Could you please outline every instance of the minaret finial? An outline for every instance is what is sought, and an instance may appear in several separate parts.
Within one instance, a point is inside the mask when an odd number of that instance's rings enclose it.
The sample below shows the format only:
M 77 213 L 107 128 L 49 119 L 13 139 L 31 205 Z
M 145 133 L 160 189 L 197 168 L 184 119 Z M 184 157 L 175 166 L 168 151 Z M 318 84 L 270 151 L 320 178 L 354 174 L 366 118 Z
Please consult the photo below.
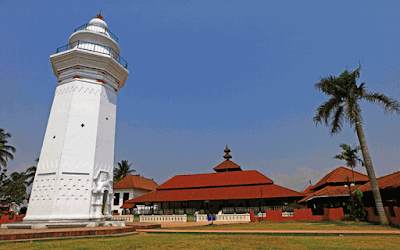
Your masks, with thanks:
M 101 14 L 101 10 L 100 8 L 100 12 L 96 17 L 96 18 L 103 19 L 103 16 Z
M 230 156 L 229 152 L 231 152 L 227 145 L 226 143 L 226 148 L 224 149 L 225 155 L 222 157 L 225 158 L 226 161 L 229 161 L 232 156 Z

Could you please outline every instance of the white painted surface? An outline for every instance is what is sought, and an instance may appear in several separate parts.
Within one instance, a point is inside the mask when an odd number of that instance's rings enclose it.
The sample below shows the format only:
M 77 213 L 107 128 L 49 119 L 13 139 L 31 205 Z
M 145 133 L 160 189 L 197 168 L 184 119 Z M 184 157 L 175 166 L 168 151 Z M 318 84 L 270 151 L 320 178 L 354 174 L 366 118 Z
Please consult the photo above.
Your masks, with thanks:
M 215 222 L 249 222 L 250 220 L 250 214 L 218 214 L 217 213 Z
M 117 42 L 112 39 L 106 30 L 107 26 L 107 24 L 102 20 L 97 18 L 93 18 L 89 23 L 88 28 L 87 26 L 84 30 L 80 30 L 76 32 L 75 32 L 70 36 L 69 43 L 74 43 L 74 42 L 79 40 L 106 46 L 110 47 L 114 50 L 115 50 L 117 54 L 120 54 L 120 50 L 118 45 Z
M 282 212 L 282 217 L 294 217 L 294 212 Z
M 113 215 L 112 218 L 113 221 L 121 221 L 132 222 L 133 224 L 134 220 L 134 215 Z
M 140 215 L 139 218 L 139 222 L 187 222 L 187 215 Z
M 123 210 L 124 209 L 120 208 L 123 204 L 123 197 L 124 193 L 129 193 L 129 199 L 132 199 L 139 196 L 147 193 L 152 191 L 147 190 L 130 188 L 128 189 L 115 189 L 113 190 L 114 194 L 120 193 L 119 194 L 119 201 L 117 205 L 114 205 L 114 202 L 112 202 L 112 207 L 111 211 L 119 211 L 117 212 L 121 215 Z M 114 198 L 113 200 L 115 200 Z
M 195 214 L 194 217 L 194 221 L 197 222 L 206 222 L 208 221 L 207 216 L 207 214 Z
M 215 222 L 249 222 L 250 220 L 250 214 L 218 214 L 217 213 Z M 204 222 L 208 221 L 207 214 L 195 214 L 194 217 L 194 221 L 197 222 Z
M 51 56 L 53 70 L 59 81 L 56 89 L 48 122 L 27 212 L 24 221 L 94 220 L 99 221 L 111 217 L 113 171 L 117 91 L 126 78 L 129 72 L 109 56 L 86 51 L 84 52 L 74 49 Z M 105 196 L 104 215 L 102 210 L 103 204 L 103 196 Z

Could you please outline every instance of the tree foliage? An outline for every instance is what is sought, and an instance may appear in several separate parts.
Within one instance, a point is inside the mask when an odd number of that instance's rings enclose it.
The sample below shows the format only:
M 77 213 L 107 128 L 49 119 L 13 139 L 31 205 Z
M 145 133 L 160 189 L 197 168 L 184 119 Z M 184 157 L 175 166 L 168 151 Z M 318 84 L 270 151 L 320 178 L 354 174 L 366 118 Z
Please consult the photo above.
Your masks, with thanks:
M 2 199 L 2 203 L 5 204 L 13 202 L 15 202 L 18 204 L 22 203 L 23 200 L 27 198 L 26 189 L 27 184 L 26 180 L 27 178 L 25 172 L 17 173 L 19 172 L 15 172 L 10 175 L 10 178 L 7 179 L 2 182 L 0 186 L 0 194 Z
M 136 172 L 136 170 L 132 169 L 130 169 L 132 164 L 133 163 L 129 164 L 127 160 L 122 160 L 121 163 L 118 163 L 118 167 L 116 168 L 114 168 L 114 183 L 118 182 L 120 180 L 126 176 L 134 172 Z
M 347 166 L 352 169 L 353 177 L 353 183 L 354 181 L 354 169 L 357 165 L 359 163 L 362 165 L 364 165 L 362 160 L 358 157 L 357 153 L 360 148 L 359 146 L 356 146 L 353 148 L 347 144 L 343 143 L 339 145 L 343 150 L 341 154 L 335 155 L 333 158 L 346 161 L 346 166 Z
M 28 168 L 26 172 L 27 180 L 27 186 L 29 186 L 33 184 L 35 175 L 37 170 L 37 166 L 32 166 Z M 35 160 L 38 165 L 39 159 L 39 158 L 38 158 Z
M 11 154 L 16 152 L 16 149 L 12 146 L 8 145 L 8 139 L 11 138 L 11 134 L 8 132 L 7 132 L 2 128 L 0 128 L 0 167 L 5 167 L 6 169 L 8 160 L 13 160 L 14 158 L 13 154 Z
M 323 124 L 330 127 L 330 133 L 333 135 L 341 132 L 344 121 L 348 122 L 354 128 L 357 122 L 362 123 L 362 111 L 360 105 L 360 100 L 365 100 L 369 102 L 380 104 L 384 109 L 384 114 L 390 114 L 395 113 L 400 114 L 400 105 L 398 101 L 379 93 L 373 92 L 367 92 L 366 87 L 366 83 L 361 83 L 358 87 L 356 82 L 360 75 L 361 66 L 352 72 L 347 69 L 338 77 L 332 76 L 326 76 L 321 78 L 319 82 L 315 84 L 315 88 L 328 96 L 329 100 L 325 102 L 317 108 L 317 113 L 313 119 L 316 124 Z

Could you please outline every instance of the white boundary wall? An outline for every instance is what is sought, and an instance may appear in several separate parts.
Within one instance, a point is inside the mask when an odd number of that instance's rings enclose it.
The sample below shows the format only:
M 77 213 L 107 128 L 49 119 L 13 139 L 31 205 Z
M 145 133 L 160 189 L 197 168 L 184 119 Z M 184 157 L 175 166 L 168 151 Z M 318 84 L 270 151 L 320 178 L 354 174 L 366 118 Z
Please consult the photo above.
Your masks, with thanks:
M 113 217 L 112 215 L 112 220 L 115 221 L 119 221 L 134 222 L 134 215 L 114 215 Z
M 217 213 L 215 222 L 249 222 L 250 220 L 250 214 L 218 214 Z M 198 215 L 193 215 L 195 216 L 194 219 L 195 222 L 206 222 L 208 221 L 207 216 L 207 214 L 196 214 Z
M 139 222 L 187 222 L 187 216 L 186 214 L 184 215 L 140 215 L 139 218 Z
M 250 214 L 217 214 L 216 217 L 216 222 L 249 222 L 250 220 Z

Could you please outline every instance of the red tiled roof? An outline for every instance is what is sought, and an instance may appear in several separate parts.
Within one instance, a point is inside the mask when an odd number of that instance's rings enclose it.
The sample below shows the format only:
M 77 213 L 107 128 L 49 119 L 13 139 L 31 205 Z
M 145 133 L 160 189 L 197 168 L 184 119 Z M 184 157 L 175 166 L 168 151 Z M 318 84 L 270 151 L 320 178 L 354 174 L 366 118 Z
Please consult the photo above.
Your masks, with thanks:
M 135 205 L 135 203 L 128 203 L 127 202 L 123 203 L 123 205 L 119 208 L 128 208 L 129 209 L 134 207 Z
M 304 198 L 299 201 L 299 203 L 305 202 L 306 201 L 313 197 L 324 196 L 345 196 L 349 195 L 349 189 L 348 187 L 344 187 L 344 185 L 339 185 L 341 186 L 327 186 L 315 192 L 310 193 Z M 361 186 L 362 185 L 356 185 L 355 187 L 351 187 L 351 190 L 353 190 Z
M 273 184 L 273 181 L 257 171 L 253 170 L 251 171 L 242 171 L 224 172 L 204 174 L 186 175 L 178 175 L 173 177 L 158 187 L 157 190 L 176 189 L 201 188 L 206 187 L 213 187 L 236 186 L 250 185 L 269 184 Z
M 312 187 L 313 189 L 314 185 L 309 185 L 311 186 L 308 186 L 305 190 L 301 192 L 302 194 L 306 195 L 312 192 Z
M 301 193 L 273 184 L 269 184 L 267 185 L 239 186 L 221 187 L 190 189 L 162 190 L 156 190 L 124 202 L 139 204 L 137 203 L 154 202 L 179 201 L 209 200 L 219 200 L 242 199 L 274 198 L 295 197 L 305 197 Z
M 314 184 L 313 190 L 317 189 L 322 186 L 331 183 L 345 183 L 348 181 L 347 176 L 351 182 L 352 180 L 352 170 L 344 167 L 340 166 L 328 174 L 324 177 L 315 185 Z M 355 171 L 354 172 L 354 180 L 356 183 L 359 182 L 365 182 L 369 181 L 368 176 Z
M 388 187 L 392 187 L 395 188 L 400 187 L 400 171 L 393 173 L 388 175 L 377 178 L 377 181 L 379 189 L 384 189 Z M 371 191 L 371 186 L 369 181 L 368 183 L 364 184 L 360 189 L 362 192 L 366 192 Z
M 220 164 L 214 168 L 213 168 L 215 171 L 220 170 L 228 169 L 241 170 L 241 167 L 235 163 L 229 160 L 227 161 L 225 161 Z
M 113 185 L 113 189 L 126 189 L 133 188 L 147 190 L 151 190 L 149 191 L 155 190 L 158 186 L 158 184 L 152 180 L 142 177 L 135 175 L 128 175 Z

